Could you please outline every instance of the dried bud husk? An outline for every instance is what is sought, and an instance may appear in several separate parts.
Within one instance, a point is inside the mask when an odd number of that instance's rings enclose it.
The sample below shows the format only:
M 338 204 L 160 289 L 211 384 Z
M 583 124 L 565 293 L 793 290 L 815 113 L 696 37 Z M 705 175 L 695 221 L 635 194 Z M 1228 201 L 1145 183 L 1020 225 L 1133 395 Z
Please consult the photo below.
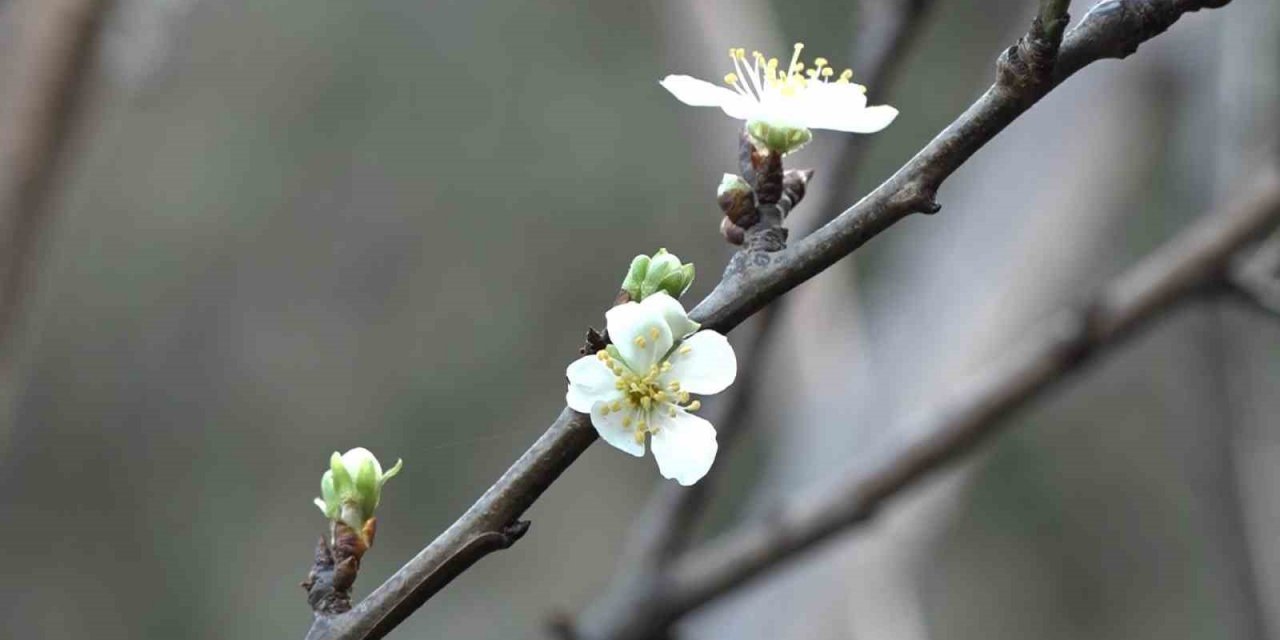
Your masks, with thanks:
M 729 218 L 726 217 L 721 219 L 720 227 L 720 231 L 727 241 L 734 245 L 742 245 L 745 240 L 745 229 L 734 224 Z
M 732 174 L 725 174 L 717 190 L 717 203 L 724 215 L 737 226 L 747 228 L 755 224 L 758 220 L 757 204 L 754 190 L 742 177 Z

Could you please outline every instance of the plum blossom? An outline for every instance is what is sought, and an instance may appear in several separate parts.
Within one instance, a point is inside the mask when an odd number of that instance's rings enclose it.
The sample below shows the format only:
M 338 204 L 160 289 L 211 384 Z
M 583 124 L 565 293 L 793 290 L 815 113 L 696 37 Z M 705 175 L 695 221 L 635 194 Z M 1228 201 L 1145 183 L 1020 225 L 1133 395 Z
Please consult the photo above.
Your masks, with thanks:
M 729 116 L 746 121 L 747 129 L 758 142 L 770 149 L 784 155 L 799 148 L 811 139 L 811 128 L 858 133 L 874 133 L 888 126 L 899 112 L 888 105 L 867 106 L 866 87 L 851 82 L 852 71 L 847 69 L 837 75 L 825 58 L 816 58 L 810 68 L 799 58 L 804 44 L 796 43 L 789 65 L 780 70 L 778 58 L 767 58 L 759 52 L 752 52 L 753 62 L 748 62 L 744 49 L 730 49 L 735 70 L 724 76 L 725 87 L 685 75 L 668 75 L 659 83 L 681 101 L 692 106 L 718 107 Z
M 690 394 L 710 395 L 722 391 L 736 379 L 737 359 L 726 338 L 713 330 L 700 330 L 677 300 L 660 291 L 639 302 L 630 302 L 613 307 L 606 314 L 607 330 L 613 344 L 595 354 L 580 358 L 567 367 L 568 387 L 566 399 L 571 409 L 590 415 L 593 426 L 605 442 L 631 455 L 642 457 L 649 441 L 661 474 L 686 486 L 695 483 L 709 471 L 718 450 L 714 425 L 693 413 L 701 406 Z

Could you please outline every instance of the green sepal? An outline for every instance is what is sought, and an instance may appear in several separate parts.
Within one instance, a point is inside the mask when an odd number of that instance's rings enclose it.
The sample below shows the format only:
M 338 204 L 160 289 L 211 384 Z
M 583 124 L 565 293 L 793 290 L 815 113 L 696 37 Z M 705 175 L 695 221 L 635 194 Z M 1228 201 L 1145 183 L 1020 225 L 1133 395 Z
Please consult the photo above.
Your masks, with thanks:
M 373 461 L 369 460 L 356 470 L 355 480 L 355 494 L 361 508 L 365 514 L 372 514 L 379 502 L 381 485 L 379 481 L 378 473 Z
M 343 500 L 354 493 L 355 489 L 354 482 L 349 472 L 344 465 L 341 454 L 335 451 L 330 459 L 333 486 L 335 495 L 339 500 Z
M 651 260 L 649 256 L 645 255 L 637 255 L 632 261 L 622 284 L 621 289 L 627 292 L 633 300 L 638 300 L 642 298 L 641 287 L 649 268 Z
M 747 123 L 747 130 L 753 141 L 759 146 L 783 156 L 798 150 L 807 144 L 812 138 L 812 133 L 808 128 L 782 125 L 772 125 L 762 120 L 754 120 Z

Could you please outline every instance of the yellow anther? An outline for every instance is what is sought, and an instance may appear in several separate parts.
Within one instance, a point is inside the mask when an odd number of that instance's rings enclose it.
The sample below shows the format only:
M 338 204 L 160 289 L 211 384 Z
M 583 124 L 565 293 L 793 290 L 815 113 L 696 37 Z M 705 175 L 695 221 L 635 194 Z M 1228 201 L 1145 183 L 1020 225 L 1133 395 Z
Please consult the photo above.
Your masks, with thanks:
M 652 327 L 649 331 L 650 338 L 656 342 L 659 338 L 661 334 L 660 330 L 656 327 Z
M 628 416 L 623 418 L 623 424 L 624 428 L 631 428 L 633 421 L 631 417 Z
M 677 351 L 681 355 L 686 355 L 690 354 L 692 350 L 690 346 L 683 346 Z
M 676 406 L 669 406 L 668 409 L 668 416 L 674 418 L 676 415 L 677 411 L 675 407 Z
M 668 384 L 669 391 L 670 390 L 673 392 L 680 392 L 680 385 L 679 381 L 673 381 Z
M 679 404 L 688 404 L 690 401 L 690 396 L 689 392 L 685 391 L 681 391 L 678 396 L 678 400 Z
M 793 63 L 791 67 L 792 71 L 799 71 L 804 69 L 805 65 L 802 61 L 798 61 Z
M 652 401 L 649 396 L 642 396 L 640 400 L 641 407 L 646 411 L 650 409 Z
M 847 81 L 852 78 L 853 73 L 851 69 L 846 69 L 840 73 L 839 78 Z
M 645 348 L 647 343 L 643 336 L 636 336 L 633 341 L 636 346 L 640 348 Z
M 800 42 L 796 42 L 793 47 L 794 51 L 798 52 L 804 48 L 804 44 Z
M 736 73 L 729 73 L 724 76 L 724 82 L 729 85 L 733 86 L 737 84 L 739 79 Z
M 645 437 L 645 432 L 641 430 L 637 430 L 634 434 L 634 439 L 637 444 L 643 444 Z
M 823 78 L 827 78 L 833 75 L 834 73 L 833 69 L 829 67 L 826 67 L 821 70 L 821 74 Z
M 664 373 L 669 371 L 673 367 L 669 361 L 662 362 L 661 371 Z
M 654 402 L 659 403 L 663 403 L 666 399 L 666 395 L 663 391 L 659 390 L 653 393 L 652 397 Z
M 695 400 L 690 403 L 685 407 L 686 411 L 694 412 L 701 408 L 701 404 L 699 400 Z
M 820 57 L 814 59 L 814 64 L 818 67 L 823 67 L 827 65 L 829 61 L 826 58 Z
M 728 51 L 729 55 L 731 58 L 736 60 L 737 56 L 737 49 L 735 48 L 730 48 Z
M 611 412 L 611 408 L 609 405 L 605 405 L 600 408 L 600 414 L 603 416 L 607 416 Z

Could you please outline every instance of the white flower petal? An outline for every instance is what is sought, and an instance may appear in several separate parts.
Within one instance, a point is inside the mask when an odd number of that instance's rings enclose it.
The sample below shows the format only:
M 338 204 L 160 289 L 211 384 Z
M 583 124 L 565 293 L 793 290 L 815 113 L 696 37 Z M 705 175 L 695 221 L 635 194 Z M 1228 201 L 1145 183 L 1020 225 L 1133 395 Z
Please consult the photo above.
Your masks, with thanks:
M 602 439 L 612 446 L 636 457 L 642 457 L 646 451 L 643 441 L 637 442 L 634 432 L 636 421 L 629 411 L 610 411 L 607 415 L 602 411 L 608 403 L 602 402 L 597 402 L 590 409 L 591 422 Z M 632 421 L 631 427 L 624 426 L 624 421 L 630 416 Z
M 595 355 L 582 357 L 572 363 L 565 371 L 569 382 L 566 401 L 570 408 L 583 413 L 589 413 L 593 404 L 597 401 L 608 398 L 611 400 L 619 395 L 615 387 L 616 376 Z
M 888 105 L 881 105 L 844 113 L 834 113 L 830 114 L 818 124 L 810 125 L 817 128 L 857 133 L 875 133 L 887 127 L 898 115 L 898 110 Z
M 679 409 L 673 418 L 665 413 L 666 407 L 661 407 L 653 414 L 658 431 L 651 436 L 653 453 L 662 475 L 667 478 L 674 479 L 680 484 L 686 486 L 692 485 L 706 474 L 714 461 L 718 448 L 715 429 L 708 421 Z
M 706 107 L 722 107 L 728 103 L 741 100 L 742 96 L 732 89 L 685 75 L 669 75 L 660 81 L 660 85 L 671 93 L 680 101 L 691 106 Z
M 622 358 L 624 364 L 637 374 L 643 375 L 669 351 L 673 343 L 672 331 L 665 318 L 654 305 L 645 306 L 641 303 L 629 302 L 615 307 L 606 312 L 606 324 L 609 336 Z
M 376 457 L 368 450 L 362 447 L 356 447 L 348 451 L 341 456 L 343 464 L 354 479 L 361 466 L 371 461 L 377 476 L 382 476 L 382 470 L 379 462 Z
M 856 112 L 865 108 L 867 101 L 865 93 L 865 87 L 852 83 L 823 82 L 811 84 L 796 98 L 810 108 L 819 107 L 837 112 Z
M 690 320 L 682 305 L 675 299 L 665 292 L 658 292 L 644 299 L 641 304 L 664 318 L 672 333 L 673 339 L 678 339 L 691 334 L 698 330 L 699 324 Z
M 685 340 L 670 357 L 671 368 L 663 378 L 664 384 L 674 381 L 678 381 L 682 390 L 701 395 L 715 394 L 723 390 L 733 383 L 736 376 L 737 363 L 735 354 L 726 337 L 712 330 L 705 330 L 697 333 Z

